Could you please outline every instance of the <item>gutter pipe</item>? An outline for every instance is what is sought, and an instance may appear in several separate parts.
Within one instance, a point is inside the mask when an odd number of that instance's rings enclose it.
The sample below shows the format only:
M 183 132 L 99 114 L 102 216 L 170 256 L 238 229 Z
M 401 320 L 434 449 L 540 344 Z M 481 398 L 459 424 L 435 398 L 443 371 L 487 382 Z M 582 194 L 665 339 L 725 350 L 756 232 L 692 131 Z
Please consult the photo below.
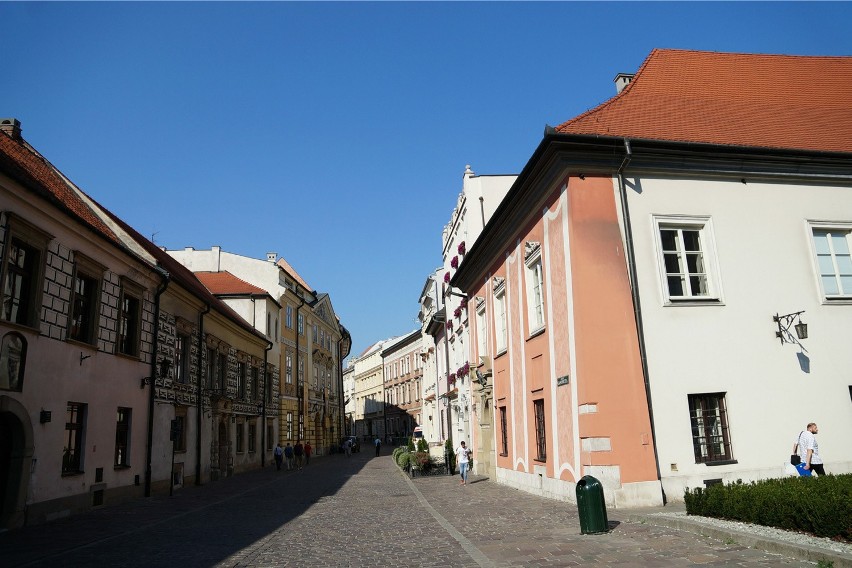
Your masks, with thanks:
M 625 138 L 624 142 L 625 156 L 617 171 L 618 187 L 625 233 L 625 251 L 630 282 L 630 287 L 634 310 L 634 316 L 637 333 L 637 337 L 649 416 L 657 480 L 661 480 L 660 468 L 657 447 L 653 409 L 650 386 L 646 347 L 638 286 L 635 253 L 626 189 L 623 172 L 629 165 L 632 157 L 632 153 L 629 139 Z M 666 496 L 661 484 L 663 503 L 666 504 Z
M 159 330 L 160 298 L 170 283 L 170 274 L 158 264 L 153 267 L 161 279 L 161 283 L 158 287 L 154 297 L 154 326 L 150 376 L 150 387 L 148 395 L 147 447 L 146 452 L 146 463 L 144 497 L 151 497 L 152 473 L 152 463 L 155 395 L 157 374 L 157 358 L 159 346 Z
M 201 463 L 202 458 L 201 449 L 201 434 L 203 407 L 203 379 L 204 369 L 201 363 L 203 355 L 204 335 L 204 316 L 209 313 L 211 308 L 210 304 L 206 304 L 204 310 L 199 313 L 198 340 L 198 359 L 199 363 L 197 367 L 197 401 L 196 424 L 196 464 L 195 485 L 201 486 L 201 472 L 202 468 Z

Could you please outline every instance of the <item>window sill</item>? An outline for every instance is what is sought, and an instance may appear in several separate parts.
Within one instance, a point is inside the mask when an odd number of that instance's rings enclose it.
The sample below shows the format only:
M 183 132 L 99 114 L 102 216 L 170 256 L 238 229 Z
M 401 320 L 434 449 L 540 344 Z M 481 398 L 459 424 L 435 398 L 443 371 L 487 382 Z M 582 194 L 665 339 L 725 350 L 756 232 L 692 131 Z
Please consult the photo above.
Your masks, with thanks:
M 823 305 L 848 305 L 852 304 L 852 297 L 823 297 L 822 302 Z
M 502 357 L 503 356 L 507 353 L 507 348 L 503 348 L 496 353 L 494 357 L 495 360 Z
M 499 456 L 502 457 L 508 457 L 508 453 L 500 453 Z
M 723 306 L 724 302 L 719 298 L 708 298 L 704 299 L 696 298 L 692 298 L 676 299 L 666 298 L 664 302 L 664 307 L 699 306 Z
M 138 354 L 137 355 L 124 353 L 116 351 L 114 354 L 117 357 L 121 357 L 119 358 L 125 359 L 136 362 L 141 362 L 141 360 Z
M 734 464 L 738 464 L 738 460 L 718 460 L 720 461 L 704 462 L 699 462 L 709 467 L 728 465 Z
M 538 336 L 543 334 L 545 332 L 546 328 L 543 324 L 542 326 L 535 330 L 531 332 L 527 338 L 527 340 L 530 340 Z
M 547 463 L 546 457 L 544 458 L 535 457 L 532 461 L 543 464 Z
M 86 472 L 82 471 L 74 471 L 72 472 L 64 472 L 60 475 L 64 478 L 67 477 L 73 477 L 82 475 Z
M 117 464 L 115 465 L 114 466 L 114 471 L 124 470 L 131 469 L 131 466 L 126 464 Z
M 75 339 L 70 337 L 65 340 L 68 344 L 80 346 L 82 348 L 97 351 L 97 345 L 93 343 L 86 341 Z

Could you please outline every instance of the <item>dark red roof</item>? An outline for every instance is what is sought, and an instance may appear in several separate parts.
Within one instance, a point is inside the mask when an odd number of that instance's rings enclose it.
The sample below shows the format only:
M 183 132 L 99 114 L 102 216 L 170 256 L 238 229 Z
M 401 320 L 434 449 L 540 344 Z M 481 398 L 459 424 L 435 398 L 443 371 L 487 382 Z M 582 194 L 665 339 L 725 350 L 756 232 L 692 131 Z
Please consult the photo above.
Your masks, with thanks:
M 844 152 L 852 152 L 852 57 L 769 55 L 654 49 L 631 81 L 621 93 L 595 108 L 556 127 L 560 133 L 768 148 Z
M 0 132 L 0 171 L 13 178 L 31 191 L 47 200 L 57 207 L 66 211 L 103 236 L 117 243 L 121 242 L 116 235 L 75 191 L 57 169 L 22 139 L 13 137 L 5 132 Z
M 239 278 L 227 271 L 222 271 L 218 272 L 195 272 L 194 274 L 211 293 L 218 295 L 268 295 L 268 292 L 254 285 Z

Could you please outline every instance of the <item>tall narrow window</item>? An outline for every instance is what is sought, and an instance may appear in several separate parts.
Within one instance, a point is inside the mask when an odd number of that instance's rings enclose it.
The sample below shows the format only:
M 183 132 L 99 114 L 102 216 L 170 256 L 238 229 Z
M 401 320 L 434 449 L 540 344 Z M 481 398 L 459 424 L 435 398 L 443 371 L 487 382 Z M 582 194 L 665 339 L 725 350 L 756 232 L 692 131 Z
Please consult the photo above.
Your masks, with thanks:
M 174 450 L 177 452 L 186 452 L 186 440 L 187 436 L 186 429 L 187 424 L 185 407 L 177 408 L 174 420 L 175 422 Z
M 537 400 L 533 401 L 534 407 L 535 428 L 537 460 L 540 461 L 546 461 L 547 452 L 546 449 L 546 433 L 545 424 L 544 401 L 542 398 Z
M 717 281 L 711 263 L 713 256 L 713 239 L 709 218 L 656 218 L 659 241 L 659 259 L 666 301 L 673 302 L 689 300 L 718 300 Z
M 259 375 L 259 371 L 258 367 L 252 366 L 250 371 L 251 381 L 251 396 L 254 400 L 258 400 L 261 396 L 260 387 Z
M 257 427 L 253 420 L 248 424 L 248 452 L 252 453 L 256 451 L 256 433 Z
M 73 298 L 71 304 L 71 313 L 69 335 L 70 339 L 91 344 L 95 342 L 98 319 L 98 311 L 100 288 L 100 280 L 84 272 L 78 268 L 74 278 Z
M 217 388 L 224 393 L 227 389 L 227 355 L 224 353 L 218 353 L 217 362 Z
M 206 364 L 207 366 L 206 371 L 207 389 L 216 389 L 216 371 L 217 351 L 213 348 L 207 348 L 207 355 Z
M 246 366 L 244 362 L 238 362 L 237 367 L 237 393 L 238 398 L 244 399 L 246 396 Z
M 285 368 L 286 370 L 285 378 L 286 384 L 293 384 L 292 371 L 292 355 L 288 352 L 286 356 Z
M 241 421 L 236 424 L 236 453 L 244 453 L 244 425 Z
M 298 426 L 299 430 L 298 435 L 298 440 L 300 440 L 304 439 L 304 415 L 299 414 L 299 422 Z
M 42 290 L 42 273 L 47 247 L 51 237 L 13 215 L 7 213 L 9 238 L 4 251 L 5 255 L 3 261 L 2 312 L 0 316 L 6 321 L 37 328 L 40 319 Z
M 63 450 L 62 471 L 62 475 L 70 475 L 82 472 L 83 442 L 85 413 L 86 405 L 78 403 L 69 402 L 67 405 L 64 446 Z
M 505 293 L 505 288 L 500 288 L 495 294 L 495 325 L 496 349 L 498 353 L 506 350 L 507 346 L 506 328 Z
M 483 301 L 476 307 L 477 343 L 478 356 L 484 356 L 488 354 L 487 341 L 487 330 L 485 314 L 485 302 Z
M 543 286 L 541 254 L 541 247 L 539 242 L 527 241 L 525 245 L 526 282 L 527 294 L 528 318 L 528 329 L 530 334 L 534 333 L 544 327 L 544 309 Z
M 272 450 L 273 446 L 274 430 L 272 423 L 267 423 L 266 428 L 266 437 L 265 441 L 267 450 Z
M 293 412 L 287 412 L 286 419 L 286 440 L 293 440 Z
M 298 316 L 298 334 L 300 335 L 304 335 L 304 317 L 301 313 Z
M 500 422 L 501 444 L 501 449 L 500 451 L 502 456 L 508 456 L 508 435 L 507 412 L 507 408 L 508 407 L 504 406 L 499 407 Z
M 304 362 L 300 357 L 298 367 L 298 388 L 300 389 L 304 387 Z
M 188 368 L 188 354 L 189 336 L 182 334 L 177 334 L 175 341 L 174 381 L 176 384 L 187 384 Z
M 732 455 L 727 420 L 725 401 L 725 393 L 710 393 L 708 394 L 694 394 L 688 395 L 693 444 L 696 463 L 703 463 L 732 460 Z
M 830 229 L 813 229 L 813 238 L 817 259 L 821 285 L 824 296 L 829 299 L 848 297 L 852 296 L 852 256 L 849 245 L 850 229 L 832 228 Z
M 288 305 L 286 307 L 286 327 L 290 329 L 294 328 L 293 327 L 293 323 L 292 318 L 293 314 L 293 310 L 292 306 Z
M 139 352 L 139 347 L 141 316 L 141 290 L 133 286 L 123 283 L 121 293 L 120 304 L 119 325 L 118 352 L 125 355 L 137 356 Z
M 129 467 L 129 448 L 131 420 L 131 408 L 119 408 L 117 409 L 116 433 L 114 463 L 115 467 Z

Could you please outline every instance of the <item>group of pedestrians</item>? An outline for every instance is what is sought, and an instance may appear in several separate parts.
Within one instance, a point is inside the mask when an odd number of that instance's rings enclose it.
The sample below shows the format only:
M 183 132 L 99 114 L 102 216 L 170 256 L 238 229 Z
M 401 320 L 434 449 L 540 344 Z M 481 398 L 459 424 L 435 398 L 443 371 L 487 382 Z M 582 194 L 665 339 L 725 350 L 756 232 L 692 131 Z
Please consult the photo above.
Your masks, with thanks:
M 279 442 L 274 451 L 274 457 L 276 464 L 277 470 L 282 470 L 282 465 L 286 463 L 286 470 L 296 469 L 301 470 L 303 466 L 309 464 L 312 451 L 312 447 L 308 441 L 304 445 L 299 441 L 293 446 L 288 442 L 283 449 Z

